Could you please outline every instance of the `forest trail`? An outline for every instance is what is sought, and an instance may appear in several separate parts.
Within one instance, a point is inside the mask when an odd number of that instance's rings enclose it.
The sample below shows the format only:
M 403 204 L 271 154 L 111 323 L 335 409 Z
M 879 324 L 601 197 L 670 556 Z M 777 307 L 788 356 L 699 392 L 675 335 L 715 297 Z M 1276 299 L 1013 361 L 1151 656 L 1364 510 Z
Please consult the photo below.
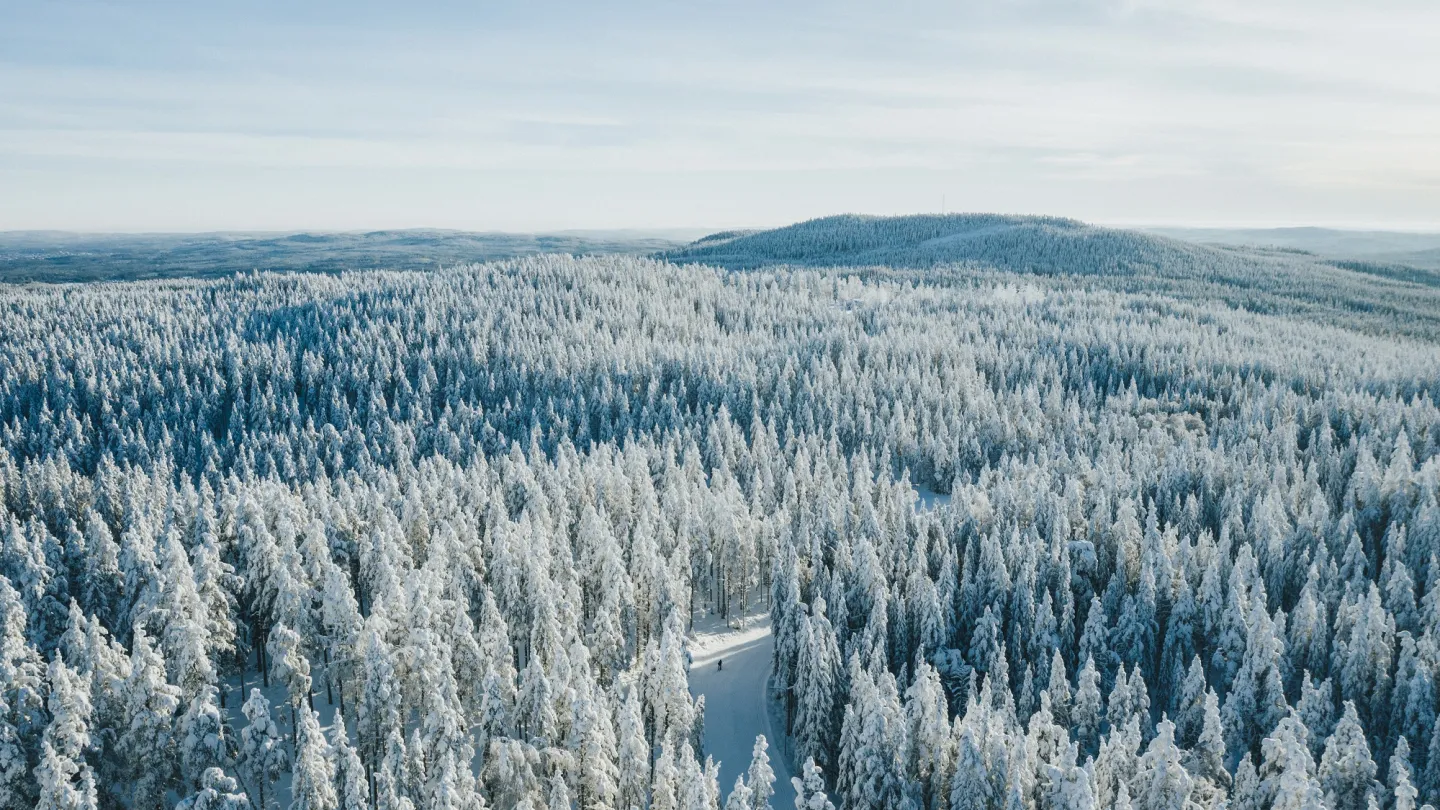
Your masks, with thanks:
M 776 810 L 791 810 L 794 799 L 790 768 L 784 753 L 784 740 L 770 722 L 767 682 L 770 671 L 773 642 L 768 615 L 747 617 L 741 629 L 730 629 L 717 622 L 707 627 L 697 620 L 692 645 L 692 660 L 689 682 L 693 694 L 705 694 L 705 753 L 720 762 L 719 785 L 723 804 L 737 777 L 748 769 L 756 735 L 764 734 L 769 742 L 770 765 L 776 776 L 771 806 Z

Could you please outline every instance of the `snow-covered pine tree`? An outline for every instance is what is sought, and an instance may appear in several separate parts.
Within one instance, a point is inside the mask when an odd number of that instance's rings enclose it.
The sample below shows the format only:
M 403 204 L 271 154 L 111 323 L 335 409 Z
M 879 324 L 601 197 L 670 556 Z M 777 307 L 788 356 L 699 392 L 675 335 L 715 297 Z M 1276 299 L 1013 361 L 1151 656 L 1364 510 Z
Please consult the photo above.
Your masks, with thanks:
M 267 810 L 276 803 L 274 784 L 289 766 L 290 759 L 284 746 L 282 736 L 271 715 L 271 705 L 259 689 L 254 688 L 242 709 L 248 725 L 241 731 L 241 742 L 238 761 L 243 780 L 257 810 Z
M 336 782 L 339 800 L 339 810 L 370 810 L 370 783 L 366 770 L 358 752 L 350 742 L 350 736 L 342 711 L 337 710 L 330 731 L 330 749 L 333 760 L 332 767 L 336 775 Z
M 618 743 L 611 717 L 611 710 L 604 692 L 591 682 L 587 682 L 576 693 L 573 703 L 572 749 L 577 751 L 577 798 L 581 807 L 616 808 L 619 797 L 620 768 L 617 763 Z
M 798 640 L 795 689 L 797 696 L 797 731 L 795 745 L 796 756 L 814 760 L 823 768 L 832 758 L 838 679 L 838 647 L 828 622 L 824 620 L 824 601 L 821 597 L 812 607 L 812 615 L 802 617 Z
M 1326 802 L 1338 810 L 1364 810 L 1369 796 L 1377 792 L 1380 785 L 1375 781 L 1377 767 L 1373 760 L 1353 702 L 1346 701 L 1342 718 L 1324 744 L 1324 753 L 1319 763 L 1318 776 L 1325 794 Z
M 1073 744 L 1068 746 L 1062 757 L 1056 763 L 1044 765 L 1048 771 L 1046 781 L 1049 786 L 1044 806 L 1052 810 L 1095 810 L 1096 804 L 1089 773 L 1083 767 L 1076 765 L 1077 747 Z
M 383 756 L 372 773 L 372 788 L 375 810 L 414 810 L 415 804 L 410 796 L 405 777 L 406 749 L 400 728 L 391 728 L 386 736 Z M 509 749 L 501 746 L 497 743 L 492 743 L 492 749 L 500 748 L 502 755 L 501 762 L 506 761 L 502 754 Z M 486 769 L 494 770 L 492 761 L 487 760 Z
M 202 774 L 197 790 L 176 805 L 176 810 L 251 810 L 252 806 L 245 794 L 239 791 L 239 784 L 219 768 L 209 768 Z
M 1092 754 L 1098 751 L 1099 737 L 1103 716 L 1101 711 L 1100 675 L 1097 669 L 1093 657 L 1087 656 L 1083 667 L 1078 675 L 1077 688 L 1072 716 L 1072 722 L 1076 738 L 1083 752 Z
M 775 774 L 771 766 L 768 751 L 768 742 L 764 735 L 757 735 L 752 750 L 751 760 L 746 776 L 746 783 L 750 793 L 751 801 L 750 810 L 771 810 L 770 800 L 774 793 Z
M 336 782 L 336 770 L 329 743 L 325 738 L 320 726 L 318 713 L 307 708 L 300 711 L 299 724 L 296 730 L 296 755 L 291 774 L 291 810 L 339 810 L 340 798 Z
M 131 671 L 123 689 L 126 697 L 125 711 L 129 721 L 121 733 L 116 752 L 128 766 L 131 785 L 132 806 L 137 810 L 154 810 L 163 807 L 177 753 L 174 720 L 181 703 L 181 689 L 167 682 L 164 661 L 159 651 L 153 647 L 144 629 L 137 626 L 134 631 L 130 663 Z
M 212 768 L 224 769 L 233 764 L 238 751 L 237 742 L 218 705 L 216 687 L 206 684 L 194 695 L 178 721 L 179 757 L 182 777 L 189 788 L 199 788 L 205 773 Z
M 1195 782 L 1182 763 L 1181 751 L 1174 742 L 1175 726 L 1164 717 L 1156 726 L 1156 735 L 1151 741 L 1146 751 L 1139 759 L 1137 769 L 1132 783 L 1137 791 L 1133 801 L 1140 807 L 1149 810 L 1185 810 L 1189 806 Z
M 373 613 L 367 619 L 362 635 L 359 666 L 361 683 L 356 707 L 358 716 L 356 731 L 359 751 L 366 762 L 373 779 L 385 752 L 390 733 L 401 728 L 399 696 L 396 686 L 392 649 L 385 639 L 386 621 L 382 611 Z
M 824 780 L 820 768 L 813 760 L 807 759 L 802 767 L 803 777 L 791 777 L 796 796 L 795 801 L 796 810 L 834 810 L 834 806 L 830 801 L 824 790 Z
M 1406 738 L 1402 736 L 1397 739 L 1394 751 L 1390 757 L 1387 782 L 1392 798 L 1392 810 L 1415 810 L 1417 805 L 1418 791 L 1414 785 L 1414 771 L 1410 759 L 1409 747 Z
M 744 774 L 737 776 L 732 788 L 726 799 L 724 806 L 725 810 L 752 810 L 754 802 L 753 794 L 745 781 Z
M 1272 735 L 1264 739 L 1261 746 L 1262 758 L 1258 772 L 1260 801 L 1265 805 L 1286 810 L 1318 810 L 1325 806 L 1323 789 L 1315 774 L 1315 764 L 1310 754 L 1306 739 L 1307 731 L 1298 717 L 1293 713 L 1283 720 Z
M 321 641 L 327 697 L 327 702 L 333 702 L 337 694 L 342 711 L 345 705 L 346 684 L 351 680 L 360 662 L 356 662 L 357 648 L 363 626 L 363 621 L 348 578 L 338 565 L 331 562 L 325 567 L 319 624 L 323 633 Z

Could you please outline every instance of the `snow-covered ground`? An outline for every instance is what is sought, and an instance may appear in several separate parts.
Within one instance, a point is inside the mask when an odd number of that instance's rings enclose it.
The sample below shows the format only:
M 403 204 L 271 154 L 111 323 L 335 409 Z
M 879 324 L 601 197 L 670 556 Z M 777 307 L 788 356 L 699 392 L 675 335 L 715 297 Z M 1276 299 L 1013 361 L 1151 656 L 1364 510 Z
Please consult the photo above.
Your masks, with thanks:
M 251 668 L 244 673 L 243 691 L 240 687 L 240 679 L 233 676 L 224 680 L 223 688 L 226 692 L 226 706 L 221 712 L 231 726 L 236 744 L 239 745 L 241 731 L 249 724 L 242 711 L 244 702 L 249 698 L 252 689 L 259 689 L 271 704 L 272 716 L 283 738 L 283 747 L 293 763 L 294 749 L 293 731 L 287 693 L 283 685 L 272 677 L 270 687 L 264 687 L 262 678 Z M 338 701 L 334 704 L 327 703 L 323 675 L 315 671 L 316 681 L 316 692 L 313 697 L 314 705 L 327 740 L 331 738 Z M 266 801 L 282 808 L 289 808 L 292 797 L 291 789 L 292 773 L 286 766 L 275 784 L 266 787 Z M 346 735 L 353 746 L 358 742 L 353 732 L 355 713 L 353 705 L 347 704 L 347 727 L 352 731 Z M 240 786 L 252 798 L 252 805 L 258 802 L 257 786 L 246 782 L 240 777 Z M 238 770 L 232 768 L 228 773 L 239 778 Z M 253 667 L 253 655 L 248 662 Z
M 953 495 L 946 493 L 939 493 L 925 486 L 917 486 L 915 487 L 919 500 L 918 507 L 923 510 L 931 510 L 949 504 Z
M 769 742 L 770 765 L 776 774 L 775 793 L 770 805 L 777 810 L 791 810 L 795 794 L 790 783 L 791 769 L 786 759 L 780 726 L 771 722 L 767 687 L 773 643 L 768 613 L 746 618 L 739 628 L 726 627 L 717 620 L 703 621 L 698 617 L 691 642 L 692 660 L 689 682 L 693 693 L 705 695 L 705 752 L 720 762 L 720 785 L 722 797 L 728 796 L 737 776 L 748 769 L 756 735 L 764 734 Z

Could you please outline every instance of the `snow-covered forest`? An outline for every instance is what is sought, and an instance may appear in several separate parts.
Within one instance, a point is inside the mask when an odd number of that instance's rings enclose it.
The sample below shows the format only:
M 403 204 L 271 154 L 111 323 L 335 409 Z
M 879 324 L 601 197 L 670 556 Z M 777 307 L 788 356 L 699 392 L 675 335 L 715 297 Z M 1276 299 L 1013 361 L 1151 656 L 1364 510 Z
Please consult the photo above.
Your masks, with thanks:
M 1302 251 L 1219 245 L 1200 245 L 1136 231 L 1101 227 L 1062 218 L 984 214 L 952 214 L 891 217 L 848 215 L 825 217 L 767 231 L 718 233 L 663 254 L 676 262 L 700 262 L 733 268 L 750 268 L 781 264 L 855 268 L 869 276 L 878 268 L 927 269 L 926 280 L 959 270 L 963 276 L 994 269 L 1029 276 L 1032 283 L 1050 287 L 1104 288 L 1122 292 L 1162 293 L 1171 298 L 1205 305 L 1221 302 L 1246 310 L 1287 314 L 1346 326 L 1373 334 L 1400 335 L 1440 341 L 1440 272 L 1422 267 L 1366 261 L 1329 259 Z
M 718 269 L 629 256 L 545 256 L 424 273 L 252 274 L 226 279 L 0 289 L 0 808 L 386 810 L 768 810 L 777 770 L 794 772 L 798 810 L 1411 809 L 1440 800 L 1440 351 L 1428 340 L 1141 289 L 1036 284 L 1032 276 L 988 270 Z M 704 736 L 706 705 L 688 684 L 695 624 L 768 614 L 775 642 L 769 685 L 780 740 L 758 740 L 738 780 L 724 785 Z M 950 495 L 922 509 L 919 492 Z

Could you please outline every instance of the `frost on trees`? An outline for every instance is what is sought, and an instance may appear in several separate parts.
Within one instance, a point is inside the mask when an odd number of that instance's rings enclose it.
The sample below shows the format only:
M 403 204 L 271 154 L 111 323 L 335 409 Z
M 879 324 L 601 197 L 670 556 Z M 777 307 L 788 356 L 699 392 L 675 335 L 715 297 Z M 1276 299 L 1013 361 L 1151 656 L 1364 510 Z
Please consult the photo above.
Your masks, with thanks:
M 899 262 L 900 267 L 753 267 L 741 272 L 634 257 L 542 257 L 423 273 L 251 274 L 223 280 L 0 289 L 0 807 L 213 807 L 768 810 L 792 773 L 801 810 L 1292 807 L 1419 808 L 1440 799 L 1440 361 L 1424 318 L 1407 318 L 1428 292 L 1384 280 L 1397 325 L 1296 297 L 1289 260 L 1274 259 L 1278 281 L 1246 265 L 1069 224 L 986 220 L 969 249 L 996 265 Z M 691 694 L 689 668 L 695 629 L 764 612 L 775 640 L 769 678 L 781 740 L 744 736 L 740 780 L 721 786 L 704 735 L 724 702 Z M 724 244 L 815 266 L 938 232 L 956 223 L 838 220 Z M 1310 281 L 1334 300 L 1379 300 L 1338 268 Z M 949 499 L 917 509 L 917 490 Z

